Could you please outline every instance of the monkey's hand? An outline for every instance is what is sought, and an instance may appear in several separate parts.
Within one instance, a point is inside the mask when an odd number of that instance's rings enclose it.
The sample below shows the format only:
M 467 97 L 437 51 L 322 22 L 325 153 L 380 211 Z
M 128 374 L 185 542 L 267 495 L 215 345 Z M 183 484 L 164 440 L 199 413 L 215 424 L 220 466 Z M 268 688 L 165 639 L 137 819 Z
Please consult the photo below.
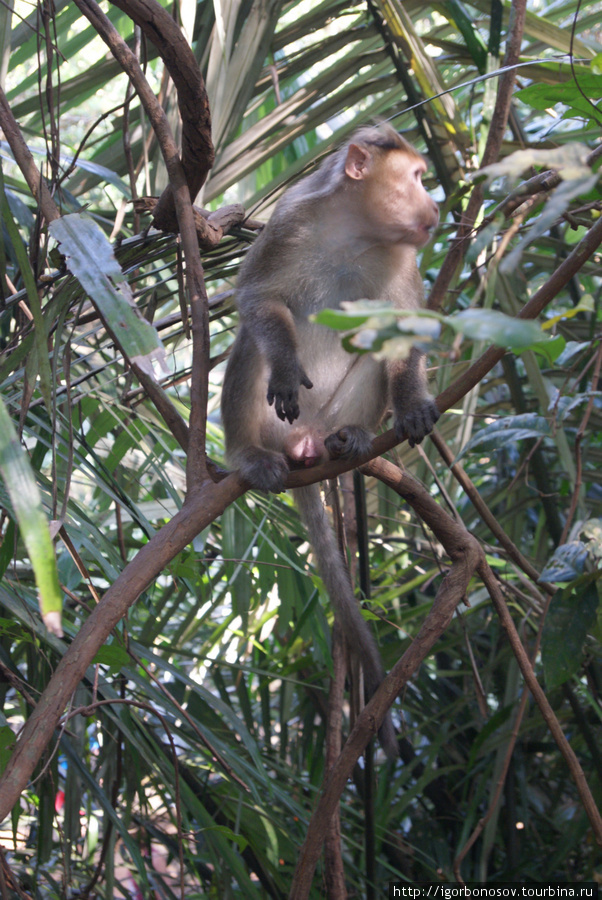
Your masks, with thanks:
M 311 390 L 313 384 L 296 358 L 286 365 L 272 370 L 268 385 L 267 400 L 270 405 L 274 405 L 277 416 L 283 421 L 287 420 L 291 424 L 298 418 L 300 412 L 298 398 L 300 385 Z
M 431 432 L 436 422 L 440 418 L 440 413 L 434 401 L 430 396 L 416 403 L 406 412 L 396 417 L 394 428 L 397 438 L 407 437 L 411 447 L 421 443 L 424 438 Z

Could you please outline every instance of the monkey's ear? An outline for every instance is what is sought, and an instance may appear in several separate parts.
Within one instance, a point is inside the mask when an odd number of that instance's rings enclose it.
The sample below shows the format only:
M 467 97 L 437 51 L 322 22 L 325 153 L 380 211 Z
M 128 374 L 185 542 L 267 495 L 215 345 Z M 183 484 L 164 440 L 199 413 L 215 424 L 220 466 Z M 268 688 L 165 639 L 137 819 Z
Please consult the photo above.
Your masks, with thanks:
M 348 147 L 345 165 L 345 173 L 351 178 L 358 180 L 364 179 L 368 173 L 371 154 L 366 148 L 352 142 Z

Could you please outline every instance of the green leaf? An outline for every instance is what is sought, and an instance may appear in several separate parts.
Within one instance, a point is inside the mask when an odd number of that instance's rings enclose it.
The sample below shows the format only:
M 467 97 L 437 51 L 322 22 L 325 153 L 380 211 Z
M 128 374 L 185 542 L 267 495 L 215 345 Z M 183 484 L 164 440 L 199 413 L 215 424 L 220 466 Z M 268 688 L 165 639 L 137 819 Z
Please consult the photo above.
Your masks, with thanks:
M 554 597 L 544 626 L 542 640 L 542 658 L 547 687 L 552 689 L 567 681 L 578 671 L 582 660 L 582 648 L 588 632 L 595 622 L 599 601 L 596 581 L 602 573 L 599 572 L 579 580 Z
M 152 360 L 157 359 L 164 365 L 164 351 L 157 333 L 150 323 L 141 316 L 135 305 L 130 288 L 115 257 L 110 243 L 101 229 L 91 218 L 81 214 L 70 214 L 54 221 L 49 226 L 50 233 L 61 245 L 61 251 L 65 255 L 68 267 L 93 301 L 127 357 L 142 368 L 149 375 L 153 375 Z
M 573 80 L 557 84 L 548 84 L 536 83 L 516 92 L 515 96 L 531 107 L 540 110 L 553 109 L 559 104 L 565 105 L 568 109 L 564 117 L 576 117 L 590 119 L 599 124 L 599 120 L 596 115 L 596 111 L 601 112 L 594 102 L 587 101 L 598 101 L 602 93 L 602 74 L 596 73 L 592 66 L 591 72 L 583 71 L 579 73 L 578 84 Z
M 248 841 L 242 835 L 238 834 L 228 827 L 220 825 L 216 825 L 206 828 L 200 829 L 200 833 L 216 833 L 225 836 L 227 839 L 236 843 L 241 854 L 248 845 Z
M 232 598 L 233 610 L 242 617 L 242 627 L 246 630 L 253 587 L 253 581 L 250 569 L 253 563 L 252 551 L 256 543 L 258 532 L 253 522 L 239 504 L 232 504 L 223 513 L 221 519 L 223 552 L 226 563 L 225 569 Z
M 349 331 L 357 328 L 365 324 L 372 318 L 379 319 L 381 325 L 394 321 L 396 311 L 391 305 L 376 301 L 360 300 L 352 303 L 345 304 L 343 308 L 326 308 L 309 317 L 312 322 L 337 330 Z
M 566 342 L 564 338 L 560 333 L 546 340 L 545 337 L 533 344 L 523 348 L 521 352 L 532 351 L 543 357 L 549 365 L 557 361 L 566 348 Z
M 542 325 L 542 330 L 548 330 L 552 328 L 561 321 L 572 318 L 582 312 L 590 313 L 595 311 L 595 301 L 591 294 L 584 294 L 577 305 L 569 309 L 565 310 L 554 316 L 546 320 Z
M 511 443 L 530 438 L 538 438 L 550 435 L 549 425 L 544 417 L 532 413 L 518 415 L 501 418 L 479 430 L 463 448 L 457 459 L 478 447 L 480 451 L 492 449 L 499 449 Z
M 0 773 L 4 772 L 7 764 L 11 757 L 16 744 L 16 736 L 12 729 L 8 724 L 0 725 Z
M 444 321 L 455 330 L 474 340 L 481 340 L 514 350 L 521 350 L 545 338 L 538 323 L 532 320 L 516 319 L 494 310 L 473 308 L 465 310 L 447 317 Z
M 444 13 L 454 22 L 465 41 L 468 49 L 480 73 L 485 72 L 487 61 L 487 48 L 475 24 L 474 16 L 470 15 L 460 0 L 446 0 L 442 5 Z
M 63 634 L 60 622 L 62 608 L 62 593 L 60 589 L 53 543 L 50 534 L 49 525 L 43 509 L 41 495 L 27 457 L 19 441 L 4 403 L 0 399 L 0 473 L 5 483 L 34 572 L 39 594 L 41 612 L 48 628 L 59 636 Z
M 15 254 L 26 290 L 30 308 L 34 323 L 34 347 L 36 352 L 34 377 L 38 374 L 41 394 L 47 409 L 51 411 L 51 387 L 52 381 L 47 342 L 48 338 L 46 325 L 34 275 L 25 245 L 22 239 L 11 212 L 4 186 L 4 177 L 0 165 L 0 212 Z
M 99 664 L 109 666 L 113 672 L 117 672 L 123 667 L 131 663 L 130 657 L 127 651 L 118 644 L 114 643 L 104 645 L 99 649 L 94 658 L 93 664 Z

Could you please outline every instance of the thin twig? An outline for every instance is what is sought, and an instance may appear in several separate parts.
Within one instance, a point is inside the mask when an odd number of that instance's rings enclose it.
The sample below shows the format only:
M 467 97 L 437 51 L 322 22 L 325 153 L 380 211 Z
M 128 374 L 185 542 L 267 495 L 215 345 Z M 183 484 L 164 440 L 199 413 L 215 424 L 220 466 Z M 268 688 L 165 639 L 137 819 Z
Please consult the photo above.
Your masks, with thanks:
M 478 567 L 478 573 L 482 578 L 509 639 L 511 647 L 527 684 L 551 733 L 567 763 L 593 830 L 596 841 L 602 848 L 602 819 L 578 759 L 565 736 L 550 704 L 543 690 L 536 679 L 532 666 L 520 639 L 498 583 L 487 562 L 484 558 Z
M 461 465 L 454 461 L 453 454 L 438 431 L 434 430 L 430 437 L 441 457 L 447 465 L 480 516 L 500 544 L 506 551 L 510 558 L 541 588 L 552 595 L 557 589 L 552 585 L 539 582 L 540 573 L 520 551 L 508 536 L 481 496 L 478 490 Z
M 513 0 L 510 15 L 509 32 L 503 66 L 505 70 L 500 77 L 495 106 L 481 163 L 482 167 L 491 164 L 498 159 L 509 116 L 516 74 L 515 69 L 510 67 L 518 63 L 526 13 L 526 0 Z M 439 309 L 456 274 L 469 246 L 468 240 L 482 204 L 483 196 L 482 185 L 475 185 L 459 225 L 458 230 L 435 281 L 427 303 L 428 309 Z
M 590 396 L 580 425 L 575 438 L 576 476 L 570 507 L 560 541 L 561 545 L 566 542 L 576 511 L 582 486 L 582 451 L 581 444 L 593 409 L 596 386 L 599 380 L 602 363 L 602 341 L 600 341 L 595 359 L 595 366 L 592 378 L 592 386 Z

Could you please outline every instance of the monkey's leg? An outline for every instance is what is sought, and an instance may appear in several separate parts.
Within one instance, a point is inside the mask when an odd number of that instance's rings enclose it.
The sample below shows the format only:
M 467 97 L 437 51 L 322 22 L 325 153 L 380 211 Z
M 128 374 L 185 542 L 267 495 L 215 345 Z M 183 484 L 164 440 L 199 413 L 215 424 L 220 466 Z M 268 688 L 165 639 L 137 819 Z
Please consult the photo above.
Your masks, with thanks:
M 418 445 L 432 430 L 439 417 L 440 413 L 428 389 L 425 354 L 413 347 L 407 360 L 392 363 L 390 367 L 391 375 L 391 394 L 395 416 L 394 428 L 398 439 L 407 436 L 410 446 Z
M 265 364 L 254 342 L 243 327 L 233 346 L 225 376 L 222 393 L 222 419 L 224 427 L 227 460 L 232 467 L 239 469 L 242 476 L 253 488 L 268 492 L 281 492 L 290 468 L 284 453 L 279 451 L 278 435 L 271 435 L 272 430 L 282 427 L 273 410 L 268 406 L 265 395 L 267 381 Z
M 269 450 L 261 447 L 251 446 L 239 452 L 236 457 L 236 464 L 243 478 L 254 488 L 261 491 L 279 493 L 284 490 L 284 483 L 289 473 L 289 467 L 284 454 Z

